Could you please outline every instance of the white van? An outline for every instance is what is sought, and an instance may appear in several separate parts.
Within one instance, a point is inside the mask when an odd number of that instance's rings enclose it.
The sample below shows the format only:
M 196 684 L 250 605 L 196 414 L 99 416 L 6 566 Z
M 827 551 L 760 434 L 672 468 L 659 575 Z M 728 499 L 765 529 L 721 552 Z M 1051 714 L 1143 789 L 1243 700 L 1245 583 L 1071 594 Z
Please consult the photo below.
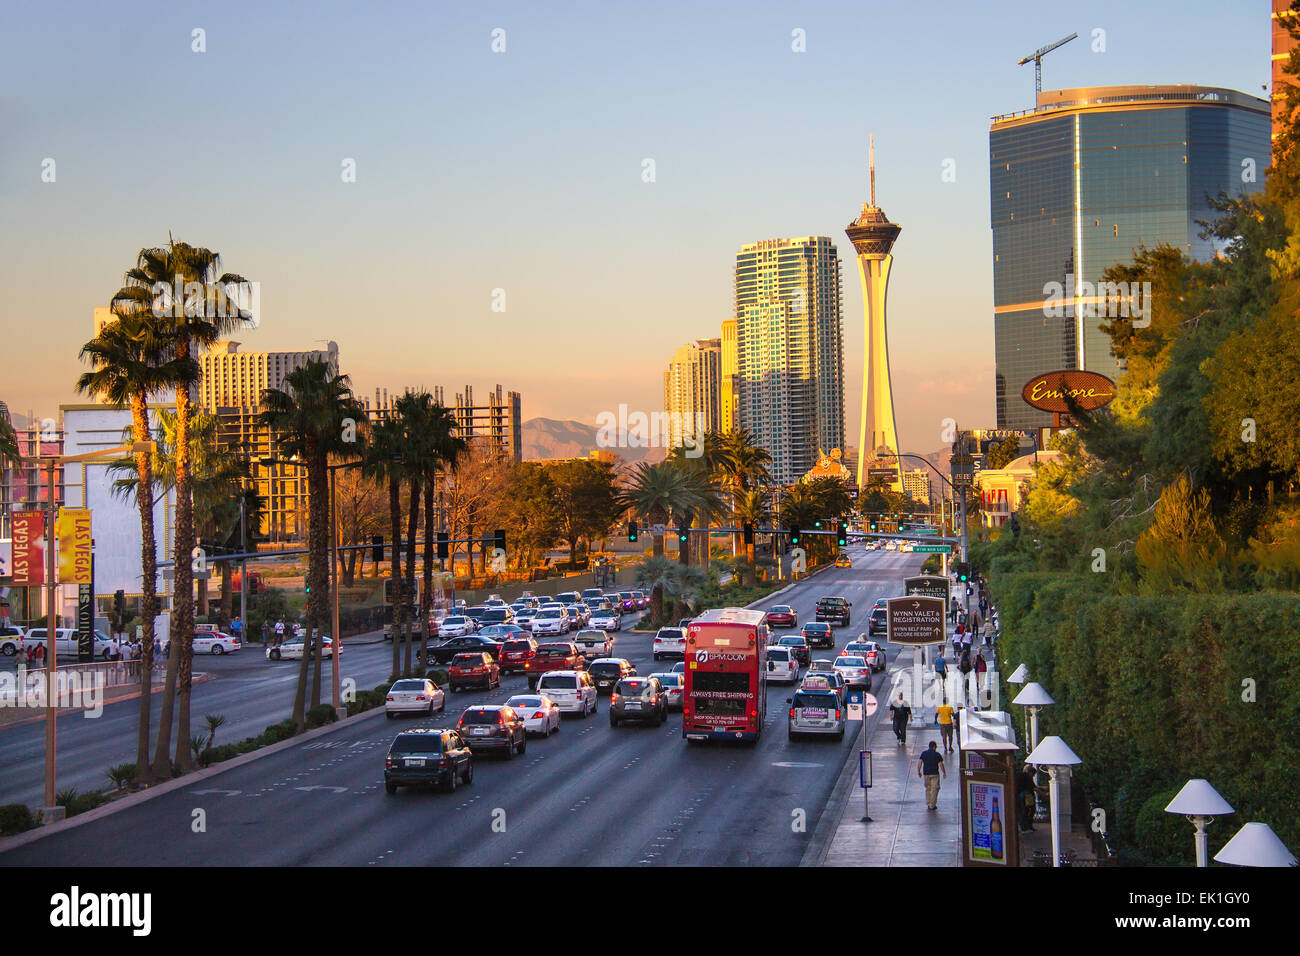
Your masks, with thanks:
M 56 649 L 59 658 L 77 658 L 79 653 L 78 632 L 73 628 L 57 628 L 56 633 Z M 104 660 L 118 659 L 122 656 L 119 642 L 96 630 L 93 634 L 93 653 L 96 658 Z M 30 653 L 38 645 L 46 645 L 47 628 L 31 628 L 24 639 L 24 645 Z

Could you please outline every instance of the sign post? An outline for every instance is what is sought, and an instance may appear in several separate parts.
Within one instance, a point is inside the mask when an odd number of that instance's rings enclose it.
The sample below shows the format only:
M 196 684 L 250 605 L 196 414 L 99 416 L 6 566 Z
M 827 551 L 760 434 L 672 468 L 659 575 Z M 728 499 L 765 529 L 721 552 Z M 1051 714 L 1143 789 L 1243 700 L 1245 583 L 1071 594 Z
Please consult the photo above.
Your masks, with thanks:
M 948 605 L 943 598 L 919 594 L 910 596 L 892 598 L 887 601 L 887 641 L 913 647 L 912 678 L 912 727 L 924 727 L 926 723 L 923 713 L 922 658 L 924 646 L 943 644 L 945 637 L 945 619 Z
M 859 750 L 859 769 L 860 785 L 864 794 L 864 815 L 861 822 L 873 822 L 869 814 L 869 791 L 872 785 L 872 752 L 868 750 Z

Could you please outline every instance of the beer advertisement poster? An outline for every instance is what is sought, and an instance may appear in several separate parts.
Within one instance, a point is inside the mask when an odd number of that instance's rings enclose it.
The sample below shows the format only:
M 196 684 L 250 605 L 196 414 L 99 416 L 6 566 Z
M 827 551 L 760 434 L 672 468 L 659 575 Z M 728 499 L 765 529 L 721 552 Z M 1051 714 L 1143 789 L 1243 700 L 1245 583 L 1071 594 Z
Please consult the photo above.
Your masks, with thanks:
M 968 827 L 969 841 L 968 852 L 971 860 L 982 863 L 1006 864 L 1003 815 L 1006 807 L 1004 788 L 1001 784 L 972 781 L 968 781 Z

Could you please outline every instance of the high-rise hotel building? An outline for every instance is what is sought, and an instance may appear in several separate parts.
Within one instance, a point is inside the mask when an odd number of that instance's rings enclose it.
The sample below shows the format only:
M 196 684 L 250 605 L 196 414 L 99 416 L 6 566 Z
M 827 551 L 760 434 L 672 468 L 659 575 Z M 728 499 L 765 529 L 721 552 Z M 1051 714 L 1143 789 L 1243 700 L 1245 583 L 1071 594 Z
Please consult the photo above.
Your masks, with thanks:
M 1270 103 L 1227 89 L 1180 85 L 1079 88 L 1039 93 L 1035 109 L 993 118 L 990 133 L 990 178 L 994 265 L 994 310 L 997 427 L 1033 428 L 1052 424 L 1052 414 L 1030 408 L 1019 395 L 1031 377 L 1059 369 L 1086 369 L 1114 378 L 1121 372 L 1102 326 L 1107 300 L 1095 293 L 1106 269 L 1132 261 L 1135 249 L 1167 243 L 1196 259 L 1207 259 L 1217 252 L 1211 240 L 1201 238 L 1198 221 L 1215 218 L 1208 199 L 1223 190 L 1234 195 L 1260 189 L 1270 160 Z M 1052 285 L 1064 290 L 1064 318 L 1051 314 Z
M 738 323 L 734 318 L 723 321 L 721 331 L 720 412 L 719 430 L 724 433 L 736 430 L 739 426 L 738 393 Z
M 684 437 L 700 437 L 707 432 L 718 431 L 721 419 L 721 381 L 722 339 L 703 339 L 683 345 L 676 350 L 664 373 L 664 408 L 669 414 L 669 445 L 681 445 Z
M 737 328 L 738 423 L 753 434 L 755 441 L 773 456 L 772 475 L 779 484 L 792 484 L 815 465 L 818 451 L 844 447 L 843 365 L 841 316 L 842 290 L 840 259 L 829 236 L 767 239 L 740 247 L 735 266 L 735 316 Z

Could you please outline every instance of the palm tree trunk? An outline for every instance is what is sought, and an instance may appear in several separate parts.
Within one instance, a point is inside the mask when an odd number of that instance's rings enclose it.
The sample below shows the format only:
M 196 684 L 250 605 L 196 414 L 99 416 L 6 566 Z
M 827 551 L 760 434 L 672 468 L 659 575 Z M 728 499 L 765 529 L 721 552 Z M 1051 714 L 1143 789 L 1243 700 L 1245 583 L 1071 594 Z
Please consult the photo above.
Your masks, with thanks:
M 173 655 L 178 657 L 177 721 L 176 764 L 183 772 L 194 768 L 194 757 L 190 742 L 194 608 L 191 557 L 195 541 L 193 512 L 190 437 L 191 402 L 188 385 L 176 390 L 176 551 L 174 565 L 175 590 L 173 624 Z M 187 343 L 177 350 L 187 358 L 189 350 Z
M 420 479 L 414 475 L 409 480 L 410 507 L 408 518 L 406 589 L 404 593 L 404 603 L 409 606 L 414 604 L 415 594 L 415 558 L 420 507 Z M 409 673 L 413 668 L 413 652 L 414 628 L 413 623 L 406 635 L 405 665 L 404 672 Z
M 308 477 L 311 519 L 309 530 L 309 577 L 313 596 L 310 607 L 309 626 L 318 635 L 324 635 L 329 628 L 332 605 L 329 570 L 329 494 L 327 460 L 324 455 L 318 453 L 318 460 L 309 459 Z M 319 706 L 322 701 L 322 680 L 323 652 L 319 651 L 314 655 L 311 707 Z M 333 653 L 338 654 L 341 646 L 339 635 L 329 634 L 334 646 Z
M 140 513 L 141 531 L 142 600 L 142 644 L 139 715 L 137 733 L 137 781 L 146 784 L 153 782 L 153 770 L 149 758 L 151 719 L 153 648 L 157 610 L 157 559 L 153 512 L 154 504 L 151 454 L 145 453 L 136 456 L 137 475 L 136 496 Z M 146 395 L 140 394 L 132 401 L 133 438 L 137 441 L 150 441 Z
M 425 513 L 423 551 L 423 588 L 421 606 L 421 618 L 423 629 L 419 652 L 417 656 L 418 676 L 425 676 L 425 646 L 429 639 L 430 629 L 428 625 L 431 617 L 433 576 L 434 544 L 434 532 L 433 524 L 434 482 L 431 478 L 424 483 L 424 509 Z
M 652 556 L 657 558 L 664 555 L 664 535 L 652 535 Z
M 393 650 L 392 673 L 394 678 L 401 673 L 400 639 L 403 632 L 404 606 L 402 599 L 401 551 L 401 514 L 399 477 L 389 476 L 389 498 L 392 541 L 392 555 L 390 566 L 392 584 L 391 591 L 394 598 L 392 634 L 393 638 Z
M 220 593 L 218 619 L 222 628 L 228 627 L 232 617 L 232 561 L 223 561 L 220 565 Z

